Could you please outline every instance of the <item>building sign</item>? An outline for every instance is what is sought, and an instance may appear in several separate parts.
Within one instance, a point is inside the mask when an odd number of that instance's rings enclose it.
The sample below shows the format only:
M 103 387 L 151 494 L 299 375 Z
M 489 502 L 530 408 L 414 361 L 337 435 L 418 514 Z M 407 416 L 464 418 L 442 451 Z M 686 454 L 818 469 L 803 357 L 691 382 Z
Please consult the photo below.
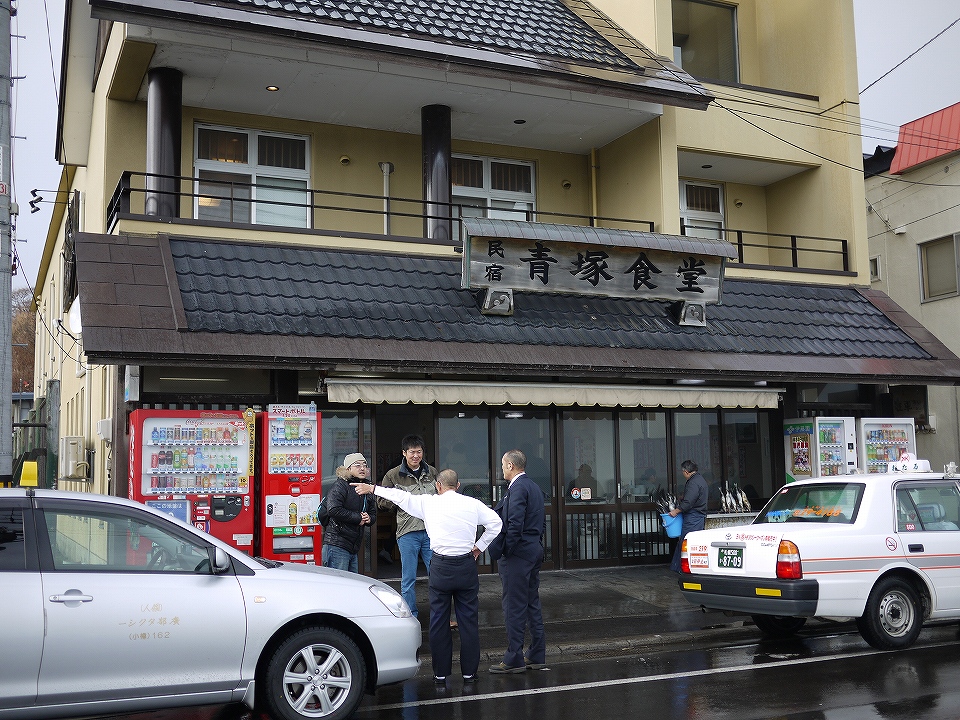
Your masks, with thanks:
M 463 287 L 543 292 L 588 294 L 650 300 L 684 301 L 694 303 L 716 303 L 720 301 L 724 258 L 713 255 L 703 255 L 632 246 L 599 245 L 558 240 L 473 237 L 464 244 Z

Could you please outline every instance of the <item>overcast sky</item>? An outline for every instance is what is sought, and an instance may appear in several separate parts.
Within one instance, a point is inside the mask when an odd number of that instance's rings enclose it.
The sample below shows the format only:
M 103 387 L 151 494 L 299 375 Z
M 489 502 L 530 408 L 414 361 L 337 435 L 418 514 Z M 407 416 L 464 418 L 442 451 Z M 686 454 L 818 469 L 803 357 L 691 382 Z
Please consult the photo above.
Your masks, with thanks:
M 13 282 L 15 288 L 35 285 L 52 209 L 51 201 L 62 171 L 54 158 L 60 61 L 62 48 L 63 0 L 16 0 L 18 11 L 11 24 L 12 40 L 12 75 L 26 77 L 14 83 L 12 132 L 13 154 L 12 200 L 21 206 L 17 223 L 17 252 L 23 264 Z M 864 93 L 861 99 L 864 151 L 872 153 L 877 144 L 895 146 L 898 126 L 960 101 L 960 82 L 957 77 L 960 54 L 960 22 Z M 960 3 L 955 0 L 854 0 L 858 55 L 859 89 L 864 89 L 960 17 Z M 29 203 L 34 187 L 44 199 L 39 212 L 31 213 Z

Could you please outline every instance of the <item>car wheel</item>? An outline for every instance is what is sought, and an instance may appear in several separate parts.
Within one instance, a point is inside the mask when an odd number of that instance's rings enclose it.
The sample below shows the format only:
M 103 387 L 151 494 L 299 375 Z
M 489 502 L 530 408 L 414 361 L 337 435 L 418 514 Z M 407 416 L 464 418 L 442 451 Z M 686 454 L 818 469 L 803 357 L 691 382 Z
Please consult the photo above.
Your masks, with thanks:
M 776 638 L 784 638 L 794 636 L 805 624 L 808 618 L 802 617 L 778 616 L 774 615 L 758 615 L 751 615 L 753 621 L 763 634 Z
M 266 702 L 269 713 L 274 719 L 299 720 L 306 718 L 323 718 L 327 720 L 341 720 L 350 716 L 362 700 L 365 684 L 366 667 L 360 650 L 348 636 L 339 631 L 326 628 L 311 628 L 294 633 L 280 645 L 269 662 L 266 675 Z
M 865 612 L 856 622 L 862 636 L 872 647 L 882 650 L 893 650 L 907 648 L 916 641 L 922 627 L 922 607 L 917 593 L 909 583 L 895 577 L 882 580 L 873 588 L 867 602 Z

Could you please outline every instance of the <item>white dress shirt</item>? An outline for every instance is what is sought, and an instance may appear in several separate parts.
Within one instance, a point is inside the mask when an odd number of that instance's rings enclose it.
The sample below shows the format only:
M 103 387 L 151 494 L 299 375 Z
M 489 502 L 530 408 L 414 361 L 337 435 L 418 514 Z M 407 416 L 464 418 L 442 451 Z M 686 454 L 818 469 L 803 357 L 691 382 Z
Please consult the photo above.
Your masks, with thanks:
M 413 495 L 401 489 L 375 486 L 375 494 L 391 501 L 408 513 L 423 520 L 430 542 L 432 551 L 442 556 L 460 556 L 471 552 L 474 544 L 482 553 L 500 533 L 502 522 L 498 514 L 479 500 L 460 494 L 453 490 L 447 490 L 437 495 Z M 482 536 L 477 540 L 476 533 L 479 526 L 485 527 Z

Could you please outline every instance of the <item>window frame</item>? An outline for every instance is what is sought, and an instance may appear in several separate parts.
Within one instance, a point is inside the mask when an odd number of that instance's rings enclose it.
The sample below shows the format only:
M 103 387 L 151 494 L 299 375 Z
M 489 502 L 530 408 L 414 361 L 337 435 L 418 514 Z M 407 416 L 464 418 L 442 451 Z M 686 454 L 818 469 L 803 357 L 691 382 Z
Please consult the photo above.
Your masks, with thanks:
M 200 220 L 199 203 L 200 172 L 205 171 L 228 175 L 249 176 L 250 187 L 250 198 L 242 201 L 250 204 L 250 224 L 257 225 L 257 210 L 258 202 L 257 191 L 258 177 L 263 176 L 283 180 L 301 181 L 305 184 L 302 191 L 308 199 L 304 206 L 303 224 L 286 225 L 282 227 L 305 228 L 311 227 L 312 215 L 310 211 L 311 173 L 311 135 L 252 128 L 236 127 L 203 122 L 195 122 L 193 134 L 193 217 Z M 198 158 L 199 134 L 201 130 L 207 130 L 243 134 L 248 137 L 247 156 L 247 163 L 232 163 Z M 304 169 L 284 168 L 259 164 L 259 136 L 267 136 L 304 141 Z M 302 192 L 299 188 L 294 192 Z M 264 205 L 269 201 L 261 201 Z
M 537 193 L 536 170 L 536 162 L 531 160 L 522 160 L 463 153 L 452 153 L 451 159 L 463 159 L 483 162 L 483 187 L 474 187 L 458 185 L 451 185 L 451 202 L 455 205 L 463 204 L 464 197 L 471 202 L 465 204 L 483 205 L 486 210 L 484 217 L 491 217 L 490 212 L 498 210 L 507 213 L 521 213 L 519 209 L 512 211 L 494 207 L 495 202 L 527 203 L 529 207 L 525 212 L 530 214 L 524 220 L 535 221 L 537 208 L 536 197 Z M 492 163 L 499 163 L 529 167 L 531 192 L 527 193 L 500 190 L 493 190 L 492 185 Z
M 870 280 L 872 282 L 878 282 L 882 281 L 882 264 L 880 255 L 870 256 L 868 261 Z
M 730 11 L 732 40 L 733 44 L 733 65 L 734 77 L 731 79 L 701 75 L 690 72 L 694 77 L 705 81 L 713 81 L 724 83 L 741 84 L 740 54 L 739 50 L 738 5 L 712 0 L 679 0 L 690 4 L 708 6 Z M 671 19 L 671 32 L 672 54 L 674 63 L 682 68 L 682 46 L 673 44 L 676 33 L 673 28 Z M 671 0 L 671 10 L 676 1 Z
M 681 222 L 685 226 L 697 226 L 703 223 L 719 223 L 718 234 L 716 239 L 723 239 L 724 235 L 725 209 L 725 188 L 723 183 L 682 179 L 679 181 L 680 211 Z M 695 186 L 718 188 L 720 213 L 714 213 L 706 211 L 688 209 L 686 187 Z M 702 235 L 694 235 L 690 237 L 699 237 L 710 238 L 710 236 Z M 688 232 L 684 234 L 690 236 Z
M 919 273 L 920 297 L 921 303 L 931 302 L 960 296 L 960 254 L 958 246 L 960 238 L 960 233 L 948 234 L 925 242 L 917 244 Z M 952 241 L 954 253 L 954 288 L 952 292 L 930 295 L 927 288 L 929 283 L 927 275 L 927 268 L 930 264 L 926 261 L 927 251 L 930 247 L 942 243 L 946 244 L 948 241 Z

